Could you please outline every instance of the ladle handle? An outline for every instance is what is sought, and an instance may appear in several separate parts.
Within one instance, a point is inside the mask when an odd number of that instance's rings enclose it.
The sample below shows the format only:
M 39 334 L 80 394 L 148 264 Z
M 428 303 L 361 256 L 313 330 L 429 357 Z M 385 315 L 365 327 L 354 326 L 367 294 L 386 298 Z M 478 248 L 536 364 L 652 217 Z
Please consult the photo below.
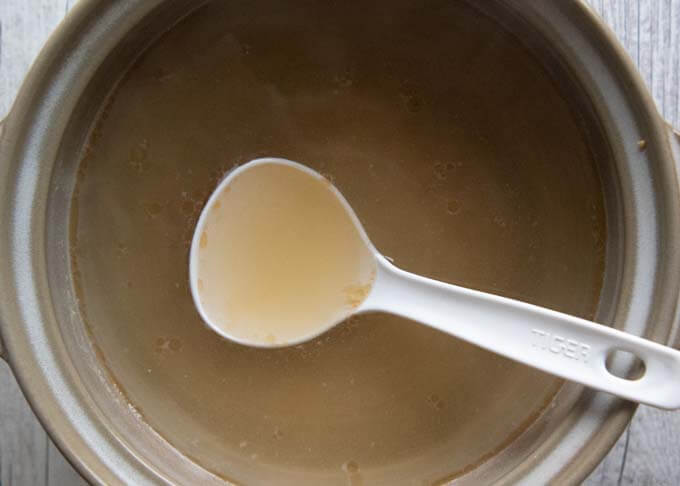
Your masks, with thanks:
M 501 355 L 560 377 L 634 401 L 665 409 L 680 409 L 680 351 L 601 325 L 569 315 L 519 301 L 448 284 L 409 273 L 395 267 L 383 258 L 379 258 L 378 269 L 372 291 L 357 311 L 384 311 L 415 320 Z M 609 371 L 606 363 L 608 355 L 618 350 L 631 353 L 645 364 L 644 374 L 636 380 L 617 377 Z

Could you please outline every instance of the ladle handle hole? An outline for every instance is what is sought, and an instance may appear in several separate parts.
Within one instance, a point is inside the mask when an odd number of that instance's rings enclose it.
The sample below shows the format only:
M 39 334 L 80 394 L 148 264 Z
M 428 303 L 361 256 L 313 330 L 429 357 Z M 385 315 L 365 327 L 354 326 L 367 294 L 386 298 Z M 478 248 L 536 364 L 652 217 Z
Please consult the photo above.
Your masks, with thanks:
M 646 372 L 646 366 L 644 360 L 632 352 L 624 349 L 614 348 L 607 353 L 605 360 L 605 366 L 608 372 L 615 377 L 631 381 L 636 381 L 642 378 Z

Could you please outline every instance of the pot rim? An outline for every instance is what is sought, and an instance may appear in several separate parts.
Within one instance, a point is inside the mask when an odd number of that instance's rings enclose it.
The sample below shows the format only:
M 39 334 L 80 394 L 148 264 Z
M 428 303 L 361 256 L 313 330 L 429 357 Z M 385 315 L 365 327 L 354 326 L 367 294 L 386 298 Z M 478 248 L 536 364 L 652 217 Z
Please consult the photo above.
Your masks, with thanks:
M 654 182 L 663 189 L 654 194 L 663 201 L 658 205 L 664 210 L 665 233 L 660 241 L 654 241 L 658 246 L 657 250 L 666 262 L 656 292 L 663 293 L 665 301 L 663 313 L 655 314 L 660 324 L 650 332 L 645 332 L 641 325 L 637 329 L 627 330 L 668 345 L 680 345 L 680 286 L 671 273 L 680 267 L 680 251 L 677 245 L 667 243 L 677 239 L 680 229 L 680 199 L 678 171 L 680 161 L 677 157 L 679 150 L 674 159 L 670 138 L 672 132 L 657 110 L 656 105 L 639 71 L 614 32 L 584 0 L 573 0 L 566 2 L 553 2 L 559 15 L 575 19 L 579 27 L 589 38 L 591 45 L 597 45 L 606 61 L 605 69 L 611 72 L 618 82 L 625 86 L 625 94 L 642 128 L 631 127 L 631 133 L 643 133 L 646 146 L 644 150 L 655 155 L 656 168 L 663 176 Z M 613 446 L 630 422 L 639 404 L 588 391 L 590 398 L 577 404 L 578 414 L 586 407 L 599 411 L 604 419 L 595 432 L 586 440 L 574 444 L 573 437 L 561 437 L 561 444 L 547 444 L 551 450 L 547 451 L 542 445 L 536 455 L 541 458 L 549 455 L 569 454 L 568 460 L 564 460 L 564 467 L 552 474 L 551 481 L 560 484 L 579 484 L 596 467 Z M 539 479 L 542 467 L 526 472 L 522 471 L 512 475 L 512 480 L 525 481 L 531 484 Z M 610 137 L 620 136 L 619 131 L 603 122 L 603 131 Z M 623 275 L 622 291 L 629 291 L 631 275 Z M 590 99 L 599 110 L 608 103 L 601 99 Z M 624 228 L 625 239 L 630 240 L 630 228 Z M 562 47 L 566 51 L 577 48 L 571 45 Z M 537 16 L 545 5 L 535 8 Z M 637 249 L 625 248 L 626 252 L 635 253 Z M 642 138 L 631 141 L 635 147 Z M 511 3 L 522 3 L 514 0 L 502 0 Z M 598 61 L 594 55 L 589 62 Z M 639 224 L 634 221 L 630 226 Z M 575 447 L 581 447 L 574 453 Z
M 42 328 L 43 317 L 53 314 L 45 302 L 49 300 L 49 289 L 44 277 L 32 274 L 30 267 L 33 260 L 45 261 L 44 250 L 28 237 L 44 230 L 36 226 L 43 220 L 46 207 L 46 187 L 34 187 L 33 198 L 16 201 L 10 198 L 16 191 L 12 184 L 30 184 L 40 170 L 40 159 L 53 160 L 59 146 L 34 147 L 31 137 L 44 133 L 48 122 L 63 131 L 80 94 L 93 75 L 98 65 L 137 22 L 162 4 L 163 0 L 136 1 L 132 0 L 81 0 L 54 31 L 31 68 L 0 133 L 0 228 L 18 227 L 0 235 L 0 255 L 8 264 L 0 274 L 0 350 L 7 359 L 32 409 L 64 455 L 88 481 L 101 484 L 149 484 L 167 481 L 136 458 L 105 425 L 106 421 L 86 394 L 57 330 Z M 637 101 L 640 115 L 648 129 L 647 150 L 656 153 L 666 173 L 676 175 L 658 183 L 664 184 L 665 207 L 671 230 L 678 230 L 679 220 L 677 176 L 665 127 L 640 74 L 612 32 L 582 0 L 572 0 L 565 6 L 584 21 L 582 28 L 605 43 L 618 76 L 628 84 L 628 96 Z M 587 392 L 589 406 L 607 413 L 607 417 L 592 437 L 557 471 L 560 478 L 572 480 L 582 479 L 592 470 L 620 436 L 634 413 L 637 405 L 607 396 Z M 672 318 L 673 328 L 678 328 L 677 283 L 664 291 L 675 291 L 675 307 Z M 679 249 L 666 247 L 673 268 L 678 268 Z M 95 51 L 97 55 L 85 70 L 82 56 Z M 667 329 L 654 338 L 667 342 L 671 331 Z M 30 214 L 27 221 L 16 221 L 15 212 Z M 38 355 L 34 350 L 36 342 L 46 354 Z M 55 98 L 60 101 L 59 110 L 53 105 Z M 18 246 L 23 244 L 27 247 L 19 252 Z

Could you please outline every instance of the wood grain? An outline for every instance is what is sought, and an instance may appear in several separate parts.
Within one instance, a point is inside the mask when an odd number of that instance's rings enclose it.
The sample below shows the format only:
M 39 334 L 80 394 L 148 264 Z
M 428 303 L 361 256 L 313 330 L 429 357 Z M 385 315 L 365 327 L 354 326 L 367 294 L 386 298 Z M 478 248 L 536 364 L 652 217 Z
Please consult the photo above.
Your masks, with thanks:
M 662 114 L 676 127 L 680 127 L 680 0 L 586 0 L 613 30 L 639 68 Z M 0 362 L 0 486 L 80 486 L 85 484 L 49 439 L 27 404 L 6 364 Z M 665 412 L 641 406 L 631 425 L 612 450 L 585 482 L 585 486 L 652 485 L 669 486 L 680 484 L 680 412 Z M 25 74 L 49 34 L 72 6 L 75 0 L 0 0 L 0 119 L 7 113 Z

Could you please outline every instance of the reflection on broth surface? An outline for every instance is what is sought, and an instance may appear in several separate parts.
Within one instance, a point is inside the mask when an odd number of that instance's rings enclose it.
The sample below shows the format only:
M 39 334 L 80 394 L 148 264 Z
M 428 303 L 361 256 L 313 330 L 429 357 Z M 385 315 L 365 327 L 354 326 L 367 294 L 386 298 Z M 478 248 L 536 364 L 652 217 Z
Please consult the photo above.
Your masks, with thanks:
M 387 314 L 357 316 L 312 342 L 285 349 L 254 349 L 227 342 L 202 324 L 188 290 L 188 247 L 201 206 L 224 174 L 234 166 L 260 156 L 281 156 L 310 166 L 333 180 L 355 211 L 377 248 L 402 268 L 437 279 L 516 298 L 588 318 L 597 306 L 604 266 L 605 221 L 600 183 L 586 138 L 566 100 L 537 61 L 511 36 L 463 2 L 388 2 L 353 6 L 326 2 L 289 5 L 266 2 L 212 2 L 170 30 L 131 68 L 97 123 L 81 164 L 73 205 L 72 253 L 81 307 L 103 361 L 128 398 L 157 432 L 207 470 L 243 483 L 258 469 L 276 470 L 283 484 L 302 470 L 311 484 L 429 482 L 469 470 L 501 449 L 534 420 L 559 387 L 561 381 L 427 328 Z

